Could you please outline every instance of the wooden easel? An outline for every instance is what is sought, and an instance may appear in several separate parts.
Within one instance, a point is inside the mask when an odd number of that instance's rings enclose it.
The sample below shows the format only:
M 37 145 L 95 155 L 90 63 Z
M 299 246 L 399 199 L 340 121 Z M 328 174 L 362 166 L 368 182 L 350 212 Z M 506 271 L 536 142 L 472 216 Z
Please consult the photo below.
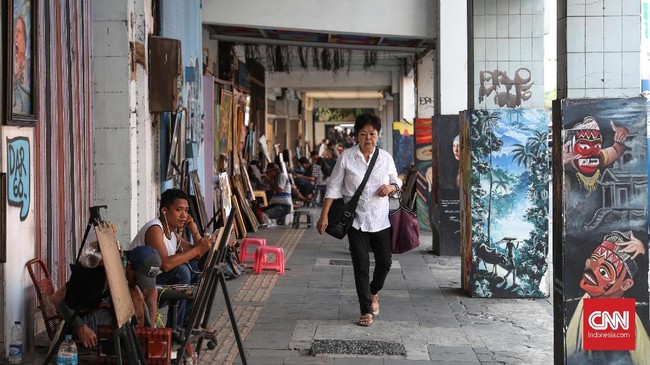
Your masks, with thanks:
M 75 263 L 79 266 L 79 259 L 88 237 L 91 227 L 95 228 L 105 270 L 109 289 L 113 303 L 116 325 L 114 329 L 114 342 L 117 364 L 122 365 L 122 340 L 130 364 L 137 364 L 146 365 L 146 361 L 134 329 L 130 324 L 130 319 L 134 316 L 135 312 L 123 268 L 115 237 L 111 228 L 100 226 L 101 221 L 100 208 L 106 208 L 106 206 L 95 206 L 90 208 L 90 216 Z M 55 338 L 54 344 L 50 348 L 43 365 L 48 365 L 59 348 L 64 338 L 63 334 L 72 329 L 71 324 L 80 312 L 77 307 L 70 321 L 66 322 Z

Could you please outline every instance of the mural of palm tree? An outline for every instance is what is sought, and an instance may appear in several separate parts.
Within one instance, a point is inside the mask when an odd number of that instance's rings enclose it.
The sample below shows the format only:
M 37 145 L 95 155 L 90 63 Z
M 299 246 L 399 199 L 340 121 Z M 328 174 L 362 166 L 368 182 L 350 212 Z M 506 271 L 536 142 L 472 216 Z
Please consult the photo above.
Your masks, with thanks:
M 528 185 L 528 198 L 533 204 L 526 212 L 525 218 L 535 226 L 531 232 L 530 238 L 526 240 L 522 254 L 523 261 L 532 262 L 527 266 L 522 268 L 522 274 L 526 274 L 530 278 L 531 288 L 537 288 L 542 276 L 546 270 L 546 262 L 539 258 L 538 251 L 541 246 L 546 250 L 547 242 L 548 207 L 547 202 L 548 195 L 547 190 L 548 174 L 549 170 L 546 157 L 547 149 L 547 131 L 535 131 L 533 136 L 529 137 L 525 144 L 516 144 L 513 153 L 513 161 L 526 167 L 531 176 Z
M 473 162 L 472 167 L 476 166 L 476 170 L 477 174 L 488 173 L 489 185 L 487 195 L 488 199 L 487 220 L 487 236 L 486 238 L 487 244 L 491 246 L 491 223 L 493 180 L 493 170 L 492 166 L 493 160 L 493 152 L 499 152 L 503 143 L 495 134 L 494 131 L 498 125 L 499 117 L 499 111 L 478 110 L 474 112 L 473 121 L 475 124 L 475 133 L 472 134 L 472 143 L 473 149 L 476 153 L 472 154 Z M 488 156 L 488 162 L 481 160 L 482 156 Z

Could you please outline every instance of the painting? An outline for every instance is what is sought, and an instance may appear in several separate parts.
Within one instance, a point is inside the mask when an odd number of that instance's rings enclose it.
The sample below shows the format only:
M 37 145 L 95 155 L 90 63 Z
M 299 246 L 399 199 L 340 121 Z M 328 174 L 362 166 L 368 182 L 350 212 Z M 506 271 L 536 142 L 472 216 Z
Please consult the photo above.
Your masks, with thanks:
M 220 114 L 219 129 L 219 145 L 222 153 L 227 153 L 232 150 L 232 140 L 231 136 L 232 132 L 232 125 L 233 121 L 232 116 L 232 109 L 233 93 L 222 88 L 221 93 L 219 113 Z
M 459 115 L 439 115 L 433 117 L 434 149 L 433 157 L 434 173 L 433 196 L 434 218 L 437 222 L 439 241 L 434 240 L 433 250 L 434 254 L 458 256 L 460 252 L 460 192 L 459 188 L 460 180 L 460 152 Z
M 7 48 L 6 60 L 7 80 L 6 87 L 7 103 L 4 107 L 6 114 L 6 123 L 14 125 L 33 125 L 36 120 L 36 105 L 37 75 L 36 61 L 36 35 L 37 31 L 36 22 L 36 11 L 37 5 L 36 0 L 9 0 L 7 30 L 7 44 L 12 46 Z
M 222 211 L 224 217 L 229 216 L 232 209 L 231 192 L 228 174 L 225 172 L 218 174 L 218 179 L 219 183 L 218 184 L 219 190 L 220 204 L 220 208 Z
M 393 123 L 393 149 L 396 168 L 399 176 L 405 177 L 409 167 L 414 161 L 413 157 L 414 147 L 414 124 L 404 121 L 397 121 Z
M 650 357 L 650 339 L 647 332 L 650 328 L 648 280 L 648 176 L 646 100 L 641 97 L 620 99 L 566 99 L 561 101 L 561 114 L 556 116 L 554 133 L 561 137 L 554 141 L 554 149 L 560 157 L 554 163 L 554 173 L 561 178 L 554 187 L 554 271 L 559 274 L 555 282 L 556 343 L 563 343 L 562 350 L 556 353 L 556 363 L 575 364 L 647 364 Z M 596 323 L 593 316 L 603 312 L 620 314 L 621 328 L 614 328 L 606 321 Z M 617 335 L 602 342 L 597 338 L 613 333 Z
M 415 152 L 414 159 L 417 172 L 416 185 L 416 209 L 421 231 L 431 231 L 432 204 L 431 199 L 433 183 L 432 148 L 432 122 L 431 118 L 418 118 L 415 122 Z
M 461 217 L 467 227 L 461 232 L 462 250 L 466 266 L 463 271 L 467 285 L 465 289 L 472 297 L 493 298 L 540 298 L 548 296 L 548 228 L 549 196 L 548 189 L 550 169 L 548 154 L 548 115 L 544 110 L 524 109 L 498 109 L 494 110 L 474 110 L 469 117 L 463 119 L 460 141 L 462 165 L 463 192 Z M 465 148 L 462 143 L 470 143 Z
M 169 180 L 175 175 L 175 172 L 180 174 L 179 167 L 178 155 L 179 145 L 179 140 L 181 133 L 181 127 L 184 122 L 185 110 L 181 108 L 176 112 L 172 127 L 171 128 L 171 140 L 169 150 L 167 168 L 166 179 Z

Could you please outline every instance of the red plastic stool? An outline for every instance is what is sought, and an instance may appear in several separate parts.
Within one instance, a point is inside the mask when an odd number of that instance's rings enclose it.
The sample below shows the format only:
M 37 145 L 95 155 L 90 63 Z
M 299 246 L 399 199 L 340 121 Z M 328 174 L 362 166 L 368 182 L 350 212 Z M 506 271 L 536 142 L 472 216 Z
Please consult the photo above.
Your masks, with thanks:
M 245 238 L 241 241 L 239 259 L 241 263 L 244 263 L 247 258 L 255 259 L 256 255 L 256 250 L 251 253 L 247 253 L 247 249 L 249 245 L 266 246 L 266 239 L 262 238 Z
M 257 248 L 256 253 L 254 270 L 257 275 L 264 269 L 272 269 L 277 271 L 283 276 L 285 271 L 284 260 L 284 252 L 282 247 L 274 246 L 261 246 Z M 271 262 L 268 261 L 268 254 L 275 254 L 275 261 Z

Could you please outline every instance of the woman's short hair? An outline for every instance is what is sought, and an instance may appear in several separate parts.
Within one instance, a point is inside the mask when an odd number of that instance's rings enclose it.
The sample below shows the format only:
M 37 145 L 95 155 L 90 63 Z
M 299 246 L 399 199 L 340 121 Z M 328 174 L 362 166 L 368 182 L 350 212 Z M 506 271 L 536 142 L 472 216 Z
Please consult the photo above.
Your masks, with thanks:
M 160 208 L 170 208 L 177 199 L 183 199 L 189 202 L 189 198 L 187 194 L 182 190 L 174 188 L 170 188 L 161 194 Z
M 371 113 L 364 113 L 366 114 L 359 115 L 356 119 L 354 126 L 354 135 L 357 136 L 360 131 L 367 125 L 371 125 L 379 133 L 381 129 L 381 121 L 379 117 Z

